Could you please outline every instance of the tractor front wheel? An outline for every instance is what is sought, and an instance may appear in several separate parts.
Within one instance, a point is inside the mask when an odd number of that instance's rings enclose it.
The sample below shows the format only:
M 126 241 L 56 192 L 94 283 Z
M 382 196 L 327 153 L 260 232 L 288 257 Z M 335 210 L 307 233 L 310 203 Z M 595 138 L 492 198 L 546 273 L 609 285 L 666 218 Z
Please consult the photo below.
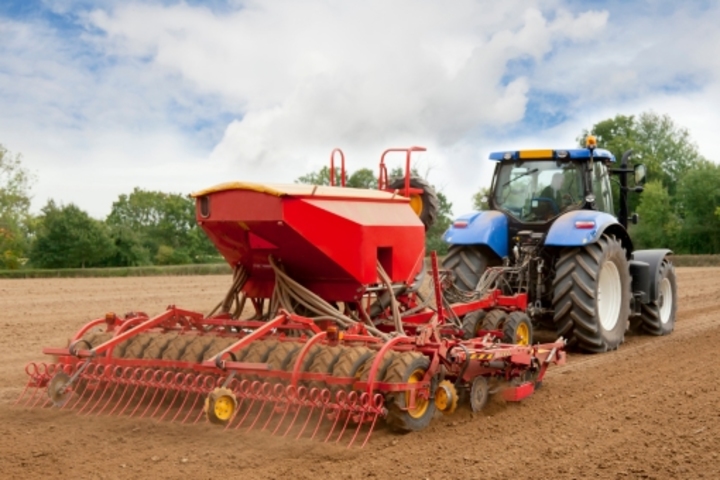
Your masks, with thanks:
M 628 262 L 622 245 L 615 237 L 603 235 L 596 243 L 579 248 L 566 249 L 561 252 L 556 264 L 556 274 L 553 284 L 554 292 L 553 296 L 554 322 L 558 334 L 564 336 L 570 343 L 587 352 L 596 353 L 614 350 L 622 343 L 627 329 L 630 309 L 631 285 Z
M 454 245 L 450 247 L 447 255 L 442 263 L 443 267 L 452 271 L 454 278 L 454 283 L 457 288 L 466 291 L 473 291 L 477 288 L 479 281 L 487 267 L 500 265 L 500 259 L 490 253 L 487 247 L 476 245 Z

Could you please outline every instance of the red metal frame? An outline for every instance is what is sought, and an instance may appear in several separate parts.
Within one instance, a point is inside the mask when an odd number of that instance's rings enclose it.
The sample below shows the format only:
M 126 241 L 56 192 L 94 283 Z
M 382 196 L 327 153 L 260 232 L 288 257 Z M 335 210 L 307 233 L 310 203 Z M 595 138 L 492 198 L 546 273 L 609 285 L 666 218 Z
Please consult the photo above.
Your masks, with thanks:
M 330 179 L 330 185 L 335 187 L 335 173 L 334 158 L 336 153 L 340 153 L 341 165 L 341 186 L 344 187 L 346 186 L 345 156 L 342 150 L 338 148 L 332 150 L 330 157 L 330 173 L 329 171 Z

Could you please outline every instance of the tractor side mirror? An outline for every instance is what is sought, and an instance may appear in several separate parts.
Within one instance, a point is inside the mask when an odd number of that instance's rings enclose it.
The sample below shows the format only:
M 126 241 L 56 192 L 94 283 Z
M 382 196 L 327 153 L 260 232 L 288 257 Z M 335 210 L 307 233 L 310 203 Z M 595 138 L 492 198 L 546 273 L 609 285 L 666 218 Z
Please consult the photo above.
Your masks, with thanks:
M 635 185 L 641 186 L 645 184 L 646 180 L 646 167 L 642 164 L 638 164 L 634 166 Z
M 639 221 L 639 216 L 637 213 L 633 213 L 631 217 L 630 218 L 631 223 L 635 225 L 637 225 Z

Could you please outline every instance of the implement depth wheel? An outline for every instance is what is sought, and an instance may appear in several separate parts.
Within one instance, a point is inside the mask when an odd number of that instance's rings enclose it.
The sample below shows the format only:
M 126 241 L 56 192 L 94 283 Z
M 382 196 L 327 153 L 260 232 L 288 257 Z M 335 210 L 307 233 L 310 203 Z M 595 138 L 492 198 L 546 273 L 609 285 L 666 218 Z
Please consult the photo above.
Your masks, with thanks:
M 230 389 L 223 387 L 218 387 L 211 392 L 205 400 L 204 411 L 209 421 L 214 424 L 226 425 L 231 420 L 237 408 L 238 403 L 235 395 Z
M 512 312 L 507 318 L 503 325 L 503 342 L 527 346 L 532 344 L 533 338 L 533 327 L 530 319 L 524 312 Z
M 412 431 L 418 431 L 427 427 L 435 414 L 436 406 L 434 400 L 416 395 L 414 408 L 408 408 L 411 397 L 411 392 L 388 393 L 388 414 L 386 420 L 390 428 L 395 431 L 404 433 Z M 421 381 L 430 365 L 430 360 L 424 355 L 418 352 L 408 352 L 397 356 L 389 366 L 384 383 L 417 383 Z

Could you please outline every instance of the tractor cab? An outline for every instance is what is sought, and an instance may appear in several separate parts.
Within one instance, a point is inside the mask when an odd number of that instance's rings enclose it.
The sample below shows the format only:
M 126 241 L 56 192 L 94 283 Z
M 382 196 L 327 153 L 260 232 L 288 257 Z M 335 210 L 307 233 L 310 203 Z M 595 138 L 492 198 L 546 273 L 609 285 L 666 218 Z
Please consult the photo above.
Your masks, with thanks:
M 604 150 L 576 149 L 578 150 L 530 150 L 492 153 L 490 159 L 499 161 L 496 168 L 492 190 L 492 195 L 489 201 L 491 208 L 506 213 L 512 222 L 531 230 L 545 230 L 545 226 L 564 213 L 579 209 L 594 210 L 614 214 L 607 164 L 616 160 L 611 153 Z

